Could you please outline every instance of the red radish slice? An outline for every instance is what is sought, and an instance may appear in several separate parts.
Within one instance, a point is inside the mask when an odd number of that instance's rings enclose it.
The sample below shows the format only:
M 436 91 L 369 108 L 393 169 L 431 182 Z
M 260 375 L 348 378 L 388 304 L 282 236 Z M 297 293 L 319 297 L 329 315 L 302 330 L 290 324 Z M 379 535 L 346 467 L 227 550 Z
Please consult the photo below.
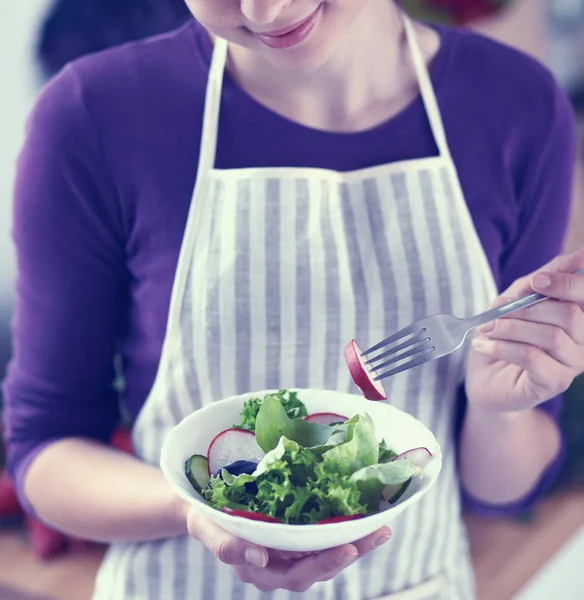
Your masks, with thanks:
M 254 432 L 238 429 L 228 429 L 218 434 L 213 440 L 209 446 L 207 457 L 208 461 L 209 475 L 215 474 L 220 469 L 231 464 L 237 460 L 245 460 L 259 463 L 264 456 L 263 452 L 256 442 L 256 438 Z
M 366 517 L 362 514 L 356 514 L 358 515 L 340 516 L 334 517 L 321 520 L 315 524 L 330 524 L 343 522 L 350 521 Z
M 409 459 L 413 462 L 411 463 L 422 471 L 432 459 L 432 454 L 427 448 L 421 447 L 419 448 L 411 449 L 395 457 L 392 461 L 395 461 L 405 459 Z
M 384 388 L 381 382 L 373 379 L 376 375 L 374 371 L 369 371 L 362 356 L 362 350 L 353 339 L 346 347 L 344 351 L 344 356 L 352 378 L 354 382 L 361 391 L 365 398 L 373 401 L 386 400 L 387 396 Z
M 332 423 L 345 422 L 348 420 L 347 417 L 338 414 L 332 413 L 315 413 L 304 418 L 304 420 L 322 425 L 329 425 Z
M 259 521 L 275 523 L 280 523 L 280 521 L 270 516 L 250 511 L 237 510 L 233 510 L 223 507 L 222 511 L 233 516 Z

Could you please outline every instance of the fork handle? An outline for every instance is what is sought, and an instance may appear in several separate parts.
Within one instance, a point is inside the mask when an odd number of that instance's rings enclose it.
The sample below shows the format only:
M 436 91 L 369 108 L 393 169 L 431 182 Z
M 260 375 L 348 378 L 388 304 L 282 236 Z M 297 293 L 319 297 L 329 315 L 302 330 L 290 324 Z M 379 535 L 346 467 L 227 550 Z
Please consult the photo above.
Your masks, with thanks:
M 516 311 L 524 309 L 549 299 L 549 297 L 538 293 L 534 293 L 511 301 L 501 306 L 497 307 L 475 316 L 470 319 L 471 328 L 477 327 L 497 319 L 508 315 Z M 572 274 L 584 275 L 584 269 L 576 271 Z

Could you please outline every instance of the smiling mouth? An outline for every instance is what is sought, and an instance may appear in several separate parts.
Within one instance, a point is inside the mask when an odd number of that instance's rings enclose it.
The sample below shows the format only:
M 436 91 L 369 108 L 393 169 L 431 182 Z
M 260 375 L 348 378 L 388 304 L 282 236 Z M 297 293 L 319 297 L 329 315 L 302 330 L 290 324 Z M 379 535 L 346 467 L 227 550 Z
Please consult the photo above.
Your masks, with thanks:
M 311 33 L 319 19 L 322 12 L 322 2 L 313 13 L 301 21 L 279 30 L 261 33 L 254 32 L 254 35 L 263 43 L 269 47 L 279 49 L 288 48 L 297 45 L 306 39 Z

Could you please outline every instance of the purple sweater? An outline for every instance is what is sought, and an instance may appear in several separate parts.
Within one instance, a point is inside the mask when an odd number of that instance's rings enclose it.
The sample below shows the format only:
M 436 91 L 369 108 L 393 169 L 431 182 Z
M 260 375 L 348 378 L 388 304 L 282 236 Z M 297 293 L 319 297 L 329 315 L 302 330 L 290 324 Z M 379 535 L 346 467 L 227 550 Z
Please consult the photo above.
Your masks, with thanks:
M 9 447 L 9 468 L 23 502 L 23 477 L 34 456 L 50 441 L 69 436 L 82 436 L 107 441 L 119 418 L 119 398 L 112 385 L 114 353 L 122 354 L 126 388 L 123 400 L 132 418 L 138 414 L 150 391 L 159 362 L 174 275 L 197 167 L 206 81 L 212 49 L 204 30 L 192 21 L 177 32 L 87 57 L 68 66 L 46 86 L 30 118 L 26 142 L 18 164 L 13 226 L 18 268 L 13 357 L 4 385 L 6 434 Z M 431 72 L 453 155 L 472 216 L 500 289 L 559 254 L 568 220 L 574 146 L 574 128 L 571 108 L 550 74 L 530 58 L 463 30 L 439 28 L 443 43 Z M 420 98 L 391 120 L 371 130 L 350 134 L 327 133 L 298 125 L 267 110 L 252 99 L 226 74 L 221 112 L 217 167 L 304 166 L 344 171 L 437 154 Z M 561 457 L 549 470 L 536 490 L 515 506 L 493 509 L 467 499 L 477 510 L 496 512 L 521 510 L 540 496 L 560 466 Z M 557 417 L 561 399 L 548 402 L 542 407 Z

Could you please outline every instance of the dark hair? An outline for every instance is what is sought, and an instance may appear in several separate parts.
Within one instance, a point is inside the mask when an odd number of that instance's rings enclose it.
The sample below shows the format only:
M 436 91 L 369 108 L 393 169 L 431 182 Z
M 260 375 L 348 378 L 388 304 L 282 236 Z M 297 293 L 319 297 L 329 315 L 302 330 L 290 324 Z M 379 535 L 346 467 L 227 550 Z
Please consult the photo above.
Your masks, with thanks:
M 451 25 L 465 25 L 476 20 L 485 18 L 498 13 L 517 0 L 397 0 L 407 11 L 415 17 L 429 21 L 443 23 Z
M 144 38 L 171 30 L 181 25 L 191 16 L 183 0 L 55 0 L 41 26 L 37 49 L 37 55 L 44 75 L 49 77 L 56 73 L 67 63 L 79 57 L 130 41 Z

